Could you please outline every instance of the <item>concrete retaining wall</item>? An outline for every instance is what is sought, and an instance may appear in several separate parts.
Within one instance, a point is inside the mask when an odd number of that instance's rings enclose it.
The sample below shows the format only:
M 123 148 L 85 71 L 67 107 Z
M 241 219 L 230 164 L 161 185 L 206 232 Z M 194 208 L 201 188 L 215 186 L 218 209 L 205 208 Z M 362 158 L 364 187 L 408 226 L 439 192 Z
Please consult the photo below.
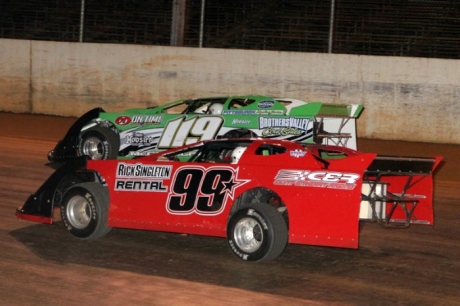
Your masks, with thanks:
M 0 110 L 4 111 L 78 116 L 93 107 L 101 106 L 107 111 L 120 111 L 127 108 L 152 106 L 181 98 L 235 94 L 260 94 L 334 103 L 361 103 L 366 107 L 358 122 L 358 133 L 360 137 L 460 144 L 460 109 L 458 101 L 460 97 L 460 61 L 438 59 L 285 52 L 128 45 L 49 42 L 0 39 Z

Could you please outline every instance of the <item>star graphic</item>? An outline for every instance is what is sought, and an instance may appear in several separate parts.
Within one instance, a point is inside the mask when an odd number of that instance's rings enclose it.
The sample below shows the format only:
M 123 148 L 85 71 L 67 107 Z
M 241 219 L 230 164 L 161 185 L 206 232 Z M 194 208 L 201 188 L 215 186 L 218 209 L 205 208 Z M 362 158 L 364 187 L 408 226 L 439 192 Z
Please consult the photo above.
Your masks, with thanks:
M 235 174 L 229 181 L 223 182 L 221 183 L 225 186 L 224 187 L 221 192 L 222 193 L 226 192 L 228 196 L 232 199 L 234 199 L 234 194 L 236 189 L 241 186 L 245 184 L 251 180 L 242 180 L 237 178 L 239 169 L 238 168 L 235 170 Z

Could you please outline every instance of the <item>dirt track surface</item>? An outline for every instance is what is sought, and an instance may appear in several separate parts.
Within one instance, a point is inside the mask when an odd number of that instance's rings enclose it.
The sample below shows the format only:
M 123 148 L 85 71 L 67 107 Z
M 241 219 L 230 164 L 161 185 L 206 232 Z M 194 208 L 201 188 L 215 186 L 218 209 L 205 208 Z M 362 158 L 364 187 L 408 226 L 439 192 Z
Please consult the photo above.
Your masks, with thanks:
M 278 259 L 268 263 L 258 264 L 242 262 L 232 255 L 224 239 L 129 230 L 115 229 L 107 237 L 92 241 L 80 241 L 68 234 L 59 221 L 53 225 L 36 224 L 17 220 L 13 213 L 43 182 L 54 171 L 46 165 L 46 154 L 65 133 L 75 118 L 0 113 L 0 305 L 127 305 L 395 305 L 460 305 L 460 225 L 460 163 L 456 160 L 460 153 L 460 146 L 360 139 L 358 145 L 361 151 L 408 156 L 422 156 L 443 155 L 445 161 L 435 175 L 435 226 L 414 226 L 404 230 L 385 230 L 374 224 L 366 224 L 361 231 L 359 250 L 290 245 Z

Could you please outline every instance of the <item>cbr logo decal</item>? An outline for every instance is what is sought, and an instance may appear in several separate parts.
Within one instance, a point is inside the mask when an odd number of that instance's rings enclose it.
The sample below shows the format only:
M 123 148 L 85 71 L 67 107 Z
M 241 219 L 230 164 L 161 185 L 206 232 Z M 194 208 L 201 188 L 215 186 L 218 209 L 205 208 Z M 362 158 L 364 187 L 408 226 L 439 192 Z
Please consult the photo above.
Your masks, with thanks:
M 158 148 L 172 148 L 194 143 L 204 140 L 214 139 L 217 133 L 225 120 L 219 116 L 211 116 L 194 117 L 187 120 L 185 116 L 173 120 L 170 120 L 165 127 L 160 140 L 158 144 Z
M 273 184 L 287 186 L 312 187 L 338 189 L 352 190 L 356 187 L 356 183 L 360 178 L 360 174 L 325 171 L 317 171 L 293 170 L 280 170 L 276 176 Z
M 249 180 L 238 179 L 238 169 L 222 166 L 205 169 L 204 167 L 198 166 L 193 167 L 185 166 L 178 169 L 171 183 L 171 187 L 166 206 L 167 211 L 172 214 L 183 215 L 194 213 L 201 215 L 219 215 L 224 209 L 228 198 L 234 199 L 235 192 L 237 188 L 249 182 Z

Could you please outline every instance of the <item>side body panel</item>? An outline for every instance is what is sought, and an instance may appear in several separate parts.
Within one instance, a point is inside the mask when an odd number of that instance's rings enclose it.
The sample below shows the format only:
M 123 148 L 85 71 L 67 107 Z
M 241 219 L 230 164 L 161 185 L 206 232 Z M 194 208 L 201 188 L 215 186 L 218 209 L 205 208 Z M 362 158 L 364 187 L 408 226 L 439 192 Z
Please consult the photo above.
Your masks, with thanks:
M 266 188 L 275 192 L 286 205 L 289 218 L 289 242 L 294 243 L 354 248 L 358 247 L 358 228 L 362 178 L 364 171 L 375 155 L 371 154 L 363 154 L 329 163 L 328 170 L 310 154 L 299 156 L 300 144 L 288 143 L 288 152 L 274 156 L 253 155 L 255 147 L 250 145 L 238 165 L 224 164 L 172 162 L 158 162 L 151 156 L 135 160 L 121 161 L 88 161 L 88 168 L 100 173 L 108 185 L 110 196 L 109 226 L 118 227 L 177 232 L 226 237 L 226 227 L 231 209 L 237 199 L 242 193 L 255 188 Z

